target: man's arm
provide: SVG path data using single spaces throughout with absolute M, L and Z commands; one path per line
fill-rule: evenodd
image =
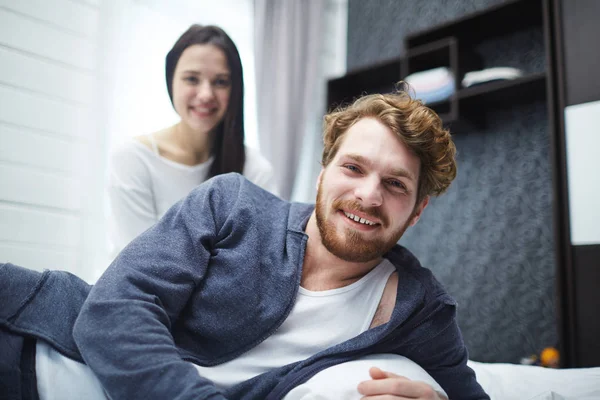
M 171 334 L 171 327 L 206 272 L 212 245 L 218 238 L 219 227 L 223 224 L 219 216 L 227 216 L 236 199 L 237 189 L 231 189 L 225 194 L 213 189 L 210 181 L 194 190 L 186 199 L 174 206 L 157 224 L 137 238 L 125 248 L 92 289 L 75 324 L 74 337 L 84 359 L 99 379 L 110 398 L 129 399 L 224 399 L 210 381 L 200 377 L 192 364 L 181 359 Z M 238 188 L 240 180 L 229 179 L 224 184 Z
M 427 371 L 431 376 L 446 392 L 450 399 L 479 400 L 489 400 L 489 396 L 484 391 L 477 381 L 473 370 L 467 366 L 468 353 L 455 318 L 455 302 L 446 302 L 447 295 L 442 295 L 443 307 L 439 308 L 433 315 L 414 332 L 415 343 L 401 354 L 414 361 Z

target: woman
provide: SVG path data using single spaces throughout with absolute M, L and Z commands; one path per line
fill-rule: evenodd
M 215 26 L 192 25 L 177 41 L 166 57 L 166 79 L 168 92 L 173 106 L 180 118 L 178 123 L 162 130 L 134 138 L 112 154 L 108 191 L 111 208 L 110 232 L 111 252 L 114 256 L 135 237 L 150 227 L 176 202 L 205 180 L 216 175 L 231 172 L 243 173 L 248 179 L 270 191 L 276 192 L 271 165 L 259 152 L 244 146 L 243 81 L 241 60 L 235 44 L 223 30 Z

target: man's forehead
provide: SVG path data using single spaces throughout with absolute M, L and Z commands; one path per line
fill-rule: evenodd
M 385 142 L 389 145 L 402 144 L 402 142 L 398 136 L 387 126 L 377 119 L 370 117 L 366 117 L 360 119 L 350 127 L 340 139 L 340 148 L 346 146 L 364 146 L 364 143 Z

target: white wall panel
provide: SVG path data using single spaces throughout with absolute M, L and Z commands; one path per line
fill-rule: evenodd
M 79 33 L 85 36 L 92 37 L 96 35 L 98 31 L 98 10 L 81 3 L 74 2 L 69 0 L 54 0 L 50 1 L 46 0 L 0 0 L 0 6 L 47 22 L 53 25 Z
M 86 137 L 87 131 L 92 130 L 89 126 L 91 119 L 89 115 L 90 110 L 84 106 L 66 103 L 59 100 L 41 97 L 32 93 L 5 86 L 0 86 L 0 122 L 6 122 L 14 125 L 41 130 L 80 139 Z
M 0 0 L 0 226 L 0 262 L 8 261 L 35 269 L 64 269 L 89 279 L 96 267 L 103 266 L 97 253 L 104 253 L 102 218 L 102 183 L 105 140 L 100 127 L 99 113 L 102 106 L 99 95 L 101 88 L 97 83 L 100 71 L 97 67 L 103 38 L 99 34 L 110 22 L 100 6 L 100 0 Z
M 37 248 L 33 246 L 23 246 L 16 244 L 0 242 L 0 262 L 8 262 L 28 268 L 40 271 L 47 269 L 57 269 L 72 272 L 77 272 L 77 255 L 71 251 L 64 251 L 48 248 Z
M 0 44 L 73 66 L 87 70 L 94 70 L 96 63 L 96 42 L 58 29 L 42 22 L 33 20 L 0 7 Z
M 81 209 L 81 199 L 82 195 L 81 184 L 73 179 L 57 176 L 27 168 L 8 164 L 0 164 L 0 200 L 16 203 L 21 203 L 38 206 L 55 208 L 74 211 Z
M 571 242 L 575 245 L 581 245 L 600 244 L 600 174 L 598 166 L 598 150 L 600 146 L 600 101 L 592 102 L 565 107 L 565 127 L 567 150 L 567 160 Z
M 80 244 L 81 222 L 79 216 L 33 209 L 20 206 L 15 206 L 0 204 L 0 220 L 3 225 L 11 227 L 10 229 L 0 229 L 0 241 L 5 241 L 49 245 L 74 248 Z
M 0 81 L 11 86 L 23 88 L 48 95 L 54 97 L 84 104 L 91 104 L 93 100 L 91 94 L 94 90 L 94 77 L 90 72 L 74 70 L 61 65 L 27 55 L 8 48 L 0 48 Z
M 67 177 L 77 176 L 83 162 L 85 162 L 85 146 L 83 143 L 73 142 L 59 138 L 48 136 L 21 128 L 0 124 L 0 159 L 3 163 L 12 162 L 22 165 L 27 165 L 33 167 L 64 172 Z

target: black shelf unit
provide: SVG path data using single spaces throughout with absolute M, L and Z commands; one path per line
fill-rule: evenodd
M 535 73 L 512 80 L 490 82 L 485 84 L 462 89 L 457 93 L 457 99 L 463 119 L 471 122 L 477 126 L 481 127 L 485 126 L 485 110 L 494 109 L 510 108 L 518 104 L 527 103 L 547 98 L 547 83 L 546 72 Z
M 397 58 L 388 60 L 369 67 L 353 71 L 348 73 L 344 76 L 339 78 L 329 80 L 327 84 L 327 98 L 328 110 L 332 110 L 339 106 L 343 106 L 358 97 L 367 94 L 390 92 L 394 90 L 396 82 L 400 81 L 401 58 Z
M 451 125 L 455 134 L 460 132 L 460 126 L 481 126 L 486 123 L 482 112 L 485 108 L 511 106 L 519 103 L 546 99 L 548 95 L 548 85 L 545 71 L 532 73 L 513 80 L 489 82 L 472 87 L 462 88 L 462 79 L 467 72 L 482 69 L 483 63 L 476 49 L 477 45 L 487 40 L 548 23 L 547 9 L 549 0 L 512 0 L 423 31 L 405 37 L 405 54 L 401 57 L 372 66 L 349 72 L 345 76 L 328 81 L 328 110 L 350 102 L 361 95 L 380 92 L 393 92 L 396 83 L 413 73 L 440 67 L 448 67 L 454 75 L 456 91 L 448 100 L 428 104 L 441 118 L 445 125 Z

